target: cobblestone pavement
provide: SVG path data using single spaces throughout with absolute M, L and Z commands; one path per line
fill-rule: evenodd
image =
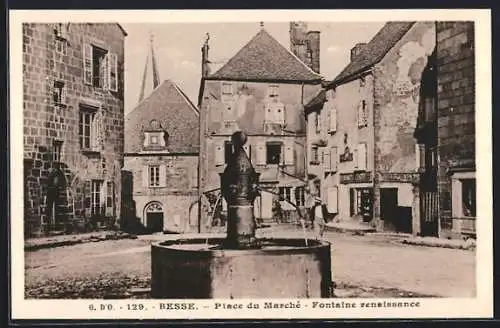
M 377 235 L 356 236 L 327 231 L 324 237 L 332 243 L 332 269 L 333 279 L 337 286 L 335 293 L 337 297 L 404 297 L 418 296 L 471 297 L 475 295 L 475 251 L 403 245 L 393 237 Z M 168 236 L 142 236 L 137 239 L 111 240 L 45 249 L 25 253 L 25 268 L 26 298 L 144 298 L 149 296 L 150 269 L 150 245 L 152 241 L 164 239 Z M 259 231 L 259 236 L 292 237 L 303 238 L 304 232 L 295 228 L 280 226 Z M 309 230 L 306 235 L 313 236 Z

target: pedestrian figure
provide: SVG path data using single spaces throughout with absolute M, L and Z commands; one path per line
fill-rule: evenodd
M 313 219 L 313 225 L 315 234 L 315 238 L 318 240 L 322 238 L 323 236 L 324 231 L 325 227 L 325 222 L 323 212 L 323 207 L 321 199 L 317 198 L 315 200 L 315 204 L 313 208 L 313 214 L 314 212 Z

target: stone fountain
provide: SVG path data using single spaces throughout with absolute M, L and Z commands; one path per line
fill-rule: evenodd
M 243 132 L 237 132 L 232 135 L 234 150 L 225 170 L 221 175 L 221 192 L 228 205 L 227 234 L 226 238 L 196 238 L 171 240 L 152 244 L 152 265 L 151 294 L 152 298 L 175 299 L 196 299 L 217 298 L 224 299 L 247 298 L 318 298 L 331 296 L 331 258 L 330 243 L 316 240 L 283 238 L 255 238 L 256 226 L 253 205 L 259 191 L 259 174 L 255 172 L 251 162 L 243 148 L 247 138 Z

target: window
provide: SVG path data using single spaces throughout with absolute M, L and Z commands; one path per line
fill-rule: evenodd
M 222 94 L 225 95 L 233 95 L 232 83 L 222 83 Z
M 316 189 L 317 193 L 317 197 L 321 197 L 321 181 L 319 180 L 315 180 L 314 182 L 314 186 Z
M 359 79 L 359 83 L 361 88 L 365 86 L 366 82 L 364 77 L 363 77 Z
M 107 189 L 106 196 L 107 194 L 106 203 L 106 207 L 113 207 L 113 200 L 114 190 L 114 186 L 113 182 L 109 181 L 107 183 Z
M 269 123 L 282 124 L 282 126 L 285 122 L 285 112 L 284 105 L 280 103 L 269 103 L 266 105 L 265 112 L 265 121 Z
M 153 165 L 149 166 L 149 186 L 152 187 L 159 187 L 160 185 L 160 169 L 159 165 Z
M 60 54 L 65 55 L 67 51 L 67 41 L 63 39 L 56 38 L 55 42 L 56 48 L 56 52 Z
M 296 187 L 295 190 L 295 201 L 297 206 L 305 206 L 305 192 L 304 187 Z
M 56 162 L 56 163 L 61 161 L 61 157 L 62 141 L 53 141 L 53 161 Z
M 268 97 L 271 98 L 278 98 L 279 96 L 279 86 L 277 85 L 269 85 L 268 90 Z
M 89 109 L 84 107 L 80 109 L 79 118 L 79 129 L 80 145 L 81 149 L 85 150 L 98 151 L 98 146 L 99 126 L 97 120 L 97 113 L 95 109 Z
M 56 38 L 62 39 L 66 39 L 66 34 L 67 29 L 65 25 L 61 23 L 58 23 L 54 24 L 54 33 Z
M 104 181 L 96 180 L 92 180 L 91 187 L 91 211 L 92 215 L 98 215 L 102 214 L 104 205 L 102 197 L 104 196 L 102 192 L 103 182 Z
M 279 187 L 279 190 L 280 200 L 285 200 L 289 202 L 291 202 L 291 187 Z
M 266 144 L 266 163 L 269 164 L 278 164 L 280 163 L 282 147 L 282 144 L 278 142 L 271 142 Z
M 311 149 L 311 160 L 310 162 L 315 164 L 319 163 L 319 158 L 318 147 L 316 146 L 312 146 Z
M 462 187 L 462 212 L 465 217 L 476 217 L 476 179 L 461 179 Z
M 112 91 L 118 91 L 117 55 L 106 50 L 90 44 L 85 44 L 83 48 L 84 54 L 84 82 L 95 87 L 102 88 Z
M 224 144 L 224 163 L 227 164 L 229 163 L 229 159 L 231 158 L 233 150 L 232 143 L 229 141 L 225 141 Z
M 366 127 L 368 122 L 368 114 L 367 105 L 365 100 L 362 100 L 359 106 L 358 111 L 358 127 Z
M 156 135 L 150 135 L 150 139 L 149 141 L 151 145 L 157 145 L 158 143 L 158 136 Z
M 52 93 L 53 97 L 53 103 L 57 105 L 67 104 L 66 103 L 66 89 L 64 83 L 64 82 L 59 81 L 55 81 L 53 87 Z

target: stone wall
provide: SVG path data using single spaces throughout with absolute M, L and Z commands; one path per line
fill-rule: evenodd
M 419 90 L 422 73 L 426 65 L 428 56 L 432 54 L 436 44 L 435 27 L 434 22 L 417 22 L 385 56 L 383 60 L 373 68 L 374 80 L 374 116 L 375 138 L 374 161 L 375 165 L 374 216 L 376 220 L 380 222 L 380 190 L 377 186 L 383 178 L 383 173 L 400 173 L 403 179 L 406 173 L 416 172 L 416 141 L 413 135 L 417 123 L 419 99 Z M 419 220 L 419 213 L 412 212 L 413 220 Z M 409 181 L 400 181 L 405 185 Z
M 67 29 L 63 51 L 56 51 L 55 24 L 23 24 L 23 133 L 25 166 L 26 210 L 25 220 L 27 221 L 25 235 L 39 234 L 48 220 L 45 202 L 49 173 L 59 166 L 65 177 L 67 188 L 68 223 L 75 221 L 85 221 L 88 198 L 86 183 L 93 179 L 114 182 L 114 203 L 113 216 L 118 219 L 120 210 L 120 171 L 123 161 L 123 144 L 124 140 L 123 121 L 123 91 L 124 33 L 117 24 L 59 24 Z M 117 78 L 118 90 L 114 92 L 84 84 L 83 44 L 90 42 L 102 44 L 107 51 L 115 53 L 117 57 Z M 81 151 L 79 133 L 79 106 L 83 103 L 98 107 L 100 114 L 102 146 L 99 152 L 88 154 Z M 66 91 L 66 101 L 63 105 L 53 103 L 52 92 L 55 81 L 63 83 Z M 59 164 L 54 161 L 54 141 L 62 142 Z
M 451 179 L 449 171 L 458 168 L 475 171 L 475 77 L 474 22 L 437 22 L 437 29 L 438 107 L 438 148 L 439 154 L 438 185 L 441 223 L 452 225 L 450 221 L 452 214 Z

